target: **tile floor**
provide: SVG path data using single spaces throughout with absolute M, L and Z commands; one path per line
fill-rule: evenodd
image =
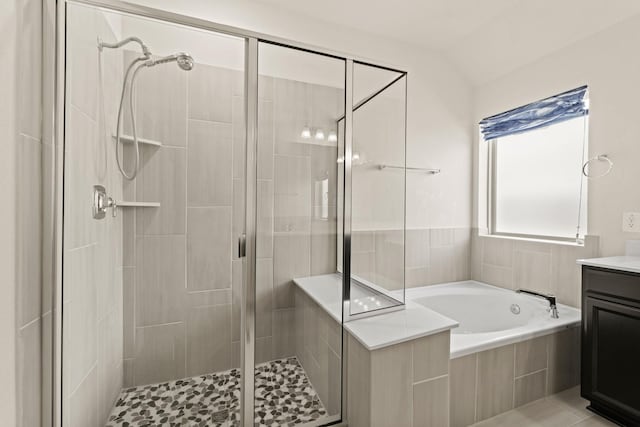
M 483 421 L 473 425 L 473 427 L 510 427 L 515 426 L 524 427 L 608 427 L 616 425 L 594 414 L 586 409 L 588 402 L 580 397 L 579 387 L 575 387 L 544 398 Z
M 123 390 L 120 395 L 106 425 L 107 427 L 124 426 L 138 427 L 147 426 L 236 426 L 239 420 L 240 374 L 238 369 L 162 383 L 135 387 Z M 255 371 L 256 389 L 255 426 L 290 426 L 316 420 L 327 414 L 323 405 L 296 357 L 272 361 L 258 365 Z

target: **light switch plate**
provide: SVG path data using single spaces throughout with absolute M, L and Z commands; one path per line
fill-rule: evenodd
M 622 230 L 625 232 L 640 232 L 640 213 L 636 212 L 624 212 L 622 219 Z

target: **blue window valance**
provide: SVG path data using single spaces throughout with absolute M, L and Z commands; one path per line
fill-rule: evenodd
M 480 128 L 485 141 L 528 131 L 582 116 L 588 115 L 588 106 L 585 100 L 587 85 L 578 88 L 499 114 L 483 119 L 480 123 Z

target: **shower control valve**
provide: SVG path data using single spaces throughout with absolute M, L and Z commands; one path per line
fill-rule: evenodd
M 112 209 L 112 216 L 116 218 L 117 212 L 117 204 L 112 198 L 108 196 L 104 187 L 100 185 L 94 185 L 93 204 L 93 219 L 103 219 L 106 215 L 107 209 L 110 208 Z

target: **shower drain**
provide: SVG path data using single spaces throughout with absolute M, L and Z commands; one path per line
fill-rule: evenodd
M 513 314 L 517 315 L 520 314 L 521 310 L 519 305 L 517 304 L 513 304 L 510 306 L 510 310 Z

